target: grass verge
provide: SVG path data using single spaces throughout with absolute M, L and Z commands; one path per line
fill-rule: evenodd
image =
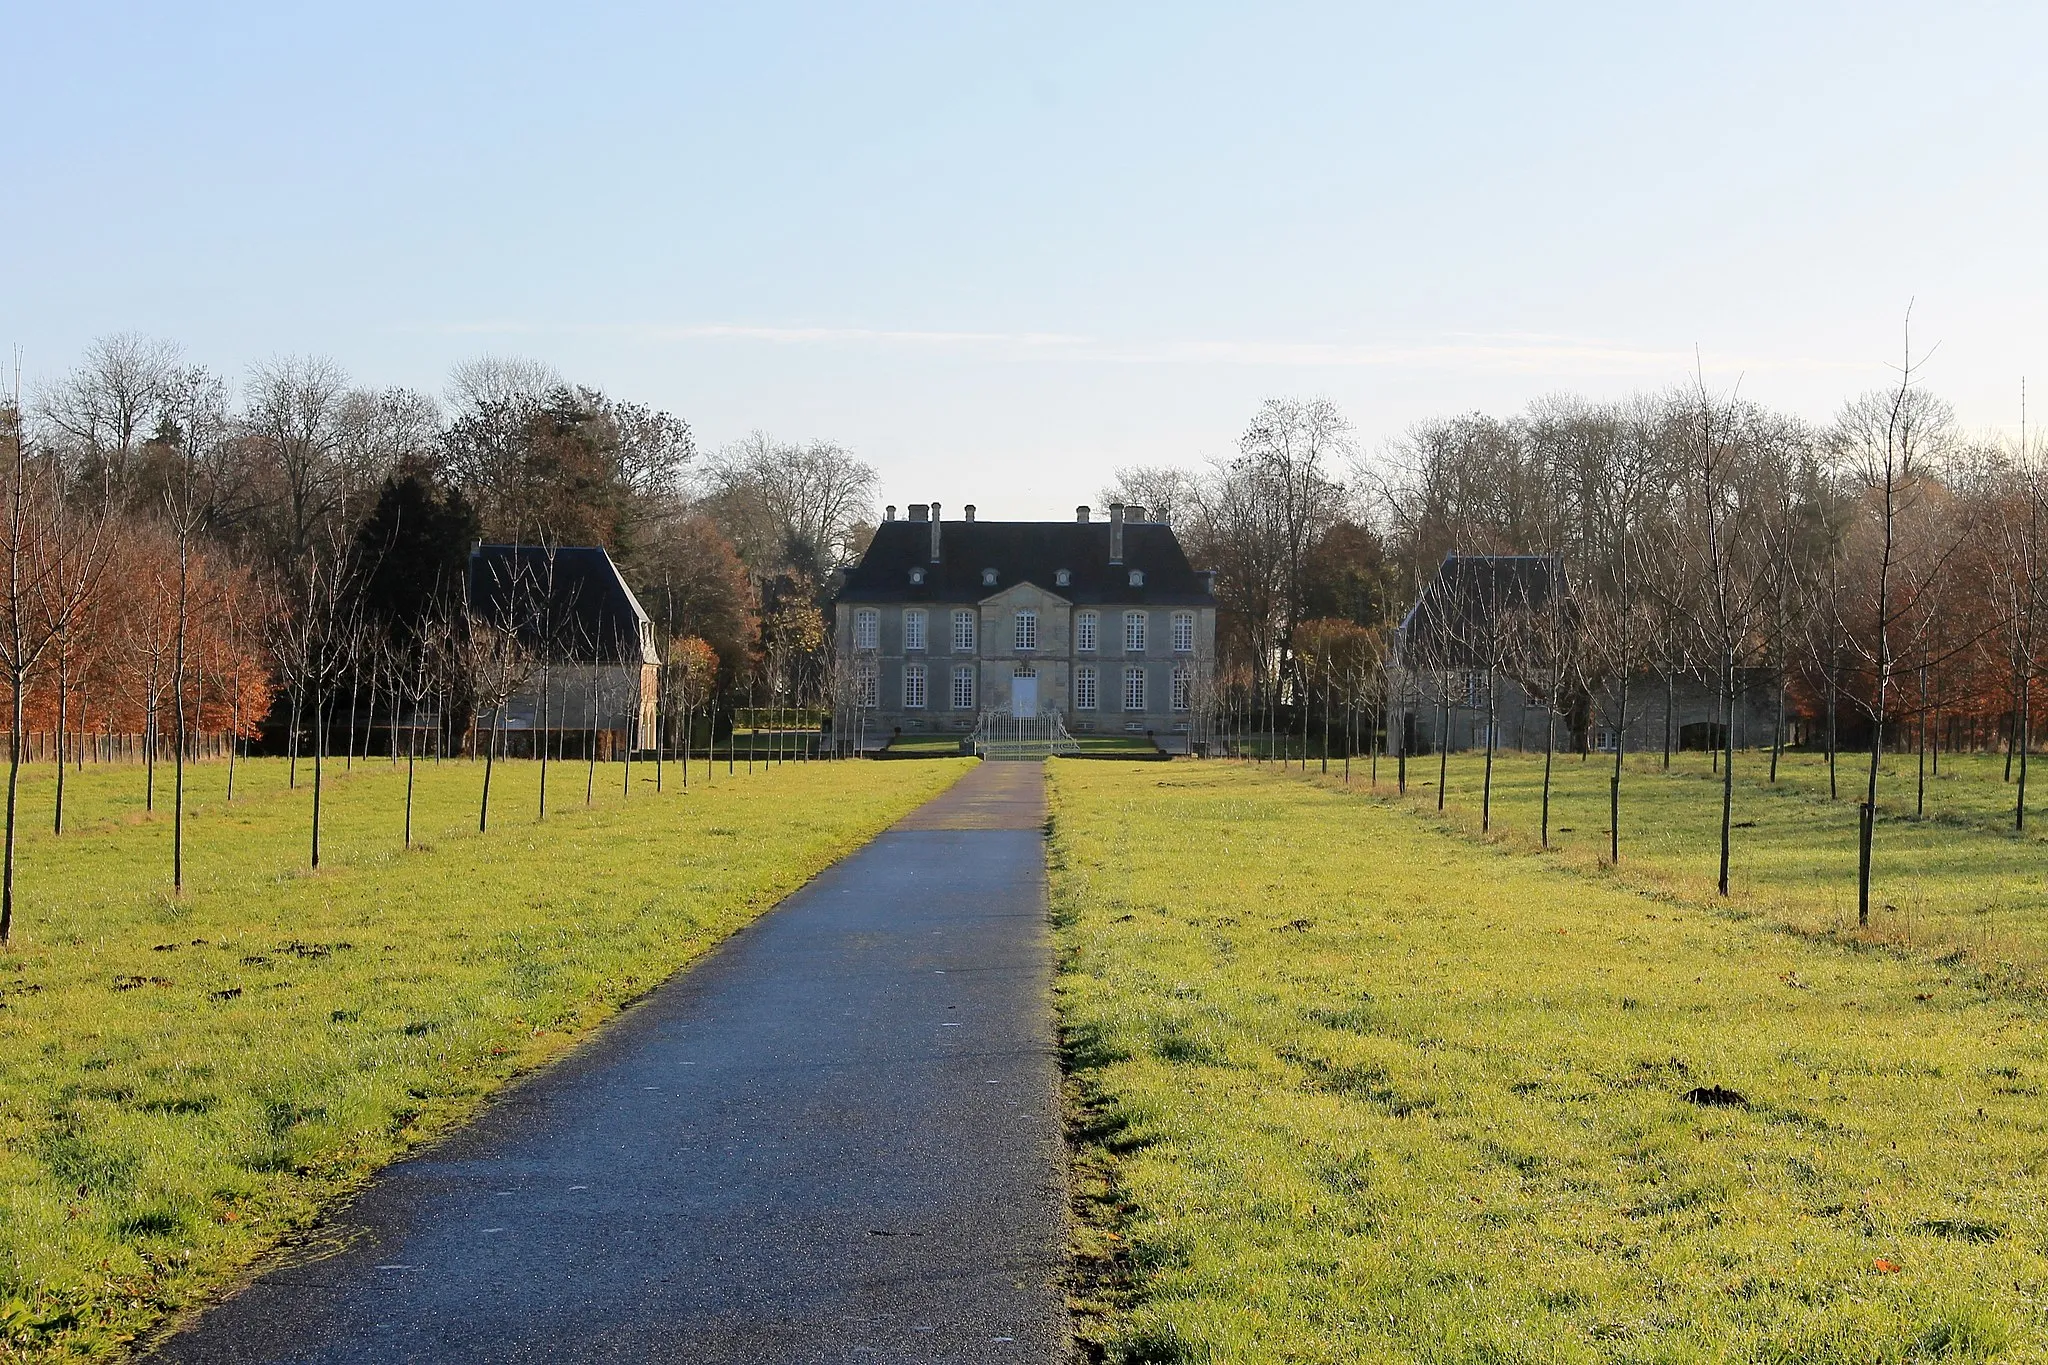
M 1856 837 L 1864 757 L 1844 754 L 1838 799 L 1831 799 L 1824 756 L 1788 752 L 1772 784 L 1768 754 L 1738 750 L 1732 819 L 1731 891 L 1736 904 L 1807 933 L 1854 937 L 1937 954 L 1963 948 L 1977 962 L 2018 982 L 2048 977 L 2048 814 L 2035 812 L 2023 833 L 2012 829 L 2013 787 L 2001 779 L 2002 761 L 1995 755 L 1945 755 L 1927 783 L 1924 815 L 1915 815 L 1915 763 L 1912 754 L 1885 756 L 1874 845 L 1872 923 L 1866 931 L 1856 927 Z M 1606 868 L 1610 757 L 1559 755 L 1554 770 L 1549 858 L 1577 870 L 1612 876 L 1644 890 L 1691 900 L 1716 900 L 1721 787 L 1706 755 L 1686 753 L 1665 773 L 1653 755 L 1631 761 L 1623 783 L 1622 864 Z M 1496 754 L 1490 839 L 1506 847 L 1536 852 L 1541 828 L 1541 755 Z M 1460 752 L 1449 759 L 1444 820 L 1456 832 L 1477 837 L 1481 823 L 1484 756 Z M 1438 760 L 1431 755 L 1410 763 L 1407 799 L 1415 808 L 1434 813 Z M 1354 762 L 1350 791 L 1391 798 L 1394 793 L 1393 764 L 1383 759 L 1376 789 L 1363 762 Z M 1309 777 L 1338 785 L 1338 768 L 1325 778 L 1312 760 Z
M 481 769 L 466 763 L 421 768 L 414 821 L 423 843 L 402 850 L 403 771 L 360 762 L 351 776 L 330 771 L 324 795 L 327 855 L 318 874 L 304 868 L 310 796 L 261 764 L 244 765 L 252 783 L 233 805 L 200 801 L 188 835 L 192 879 L 184 898 L 169 896 L 167 820 L 111 810 L 90 831 L 25 841 L 18 940 L 0 964 L 0 1355 L 25 1360 L 103 1355 L 232 1278 L 269 1244 L 306 1225 L 378 1167 L 458 1122 L 506 1080 L 545 1061 L 959 775 L 964 764 L 791 764 L 681 789 L 674 767 L 657 796 L 651 770 L 636 764 L 629 798 L 621 765 L 600 765 L 588 807 L 582 765 L 552 765 L 549 819 L 537 824 L 537 764 L 499 765 L 489 834 L 475 832 Z M 107 783 L 140 776 L 107 769 Z
M 2042 1007 L 1968 965 L 1782 932 L 1763 917 L 1740 918 L 1645 895 L 1554 863 L 1452 837 L 1413 810 L 1354 800 L 1277 773 L 1226 765 L 1054 764 L 1051 893 L 1063 957 L 1057 997 L 1074 1103 L 1084 1332 L 1099 1357 L 1124 1361 L 1781 1361 L 2036 1360 L 2048 1355 L 2048 1127 L 2042 1119 Z

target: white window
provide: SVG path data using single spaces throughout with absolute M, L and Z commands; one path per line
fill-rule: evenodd
M 976 651 L 977 613 L 971 609 L 957 610 L 953 613 L 953 652 L 971 654 Z
M 908 651 L 924 651 L 927 647 L 927 612 L 922 609 L 910 609 L 905 611 L 903 619 L 904 649 Z
M 1191 653 L 1194 648 L 1195 618 L 1193 613 L 1180 612 L 1173 615 L 1171 624 L 1172 634 L 1172 650 L 1177 653 Z
M 859 609 L 855 612 L 854 625 L 854 649 L 871 651 L 878 648 L 879 626 L 879 611 L 875 609 Z
M 860 708 L 873 709 L 879 706 L 879 686 L 878 669 L 872 660 L 860 662 L 855 674 L 855 705 Z
M 1037 613 L 1032 610 L 1018 610 L 1015 615 L 1015 630 L 1014 634 L 1015 648 L 1020 651 L 1035 650 L 1038 644 L 1038 622 Z
M 1099 705 L 1097 668 L 1092 665 L 1081 665 L 1076 669 L 1074 683 L 1074 704 L 1078 711 L 1095 711 Z
M 922 585 L 925 581 L 925 570 L 920 567 L 910 569 L 909 574 L 910 582 L 914 585 Z
M 1092 652 L 1096 650 L 1099 619 L 1099 613 L 1092 611 L 1084 611 L 1077 614 L 1075 627 L 1076 649 L 1083 652 Z
M 1143 712 L 1146 708 L 1146 675 L 1143 667 L 1133 667 L 1125 668 L 1124 683 L 1124 709 L 1128 712 Z
M 1178 666 L 1173 670 L 1171 689 L 1171 706 L 1174 711 L 1186 711 L 1190 709 L 1191 678 L 1190 671 L 1184 666 Z
M 952 709 L 963 711 L 971 711 L 975 707 L 976 671 L 973 666 L 959 666 L 954 669 L 952 679 Z
M 1124 627 L 1125 649 L 1127 653 L 1144 653 L 1146 649 L 1147 617 L 1143 611 L 1131 611 L 1124 614 Z
M 1142 570 L 1133 569 L 1129 571 L 1128 578 L 1129 585 L 1133 587 L 1139 587 L 1144 585 L 1144 575 Z
M 995 586 L 997 581 L 997 571 L 992 568 L 987 568 L 982 571 L 982 582 L 983 586 Z
M 1071 583 L 1071 571 L 1063 568 L 1056 571 L 1055 580 L 1057 586 L 1069 586 Z
M 926 666 L 922 663 L 906 664 L 903 679 L 903 704 L 906 709 L 924 709 L 927 701 L 927 681 Z

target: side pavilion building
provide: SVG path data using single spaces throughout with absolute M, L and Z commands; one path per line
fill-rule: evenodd
M 964 520 L 942 521 L 938 504 L 912 504 L 904 521 L 890 508 L 861 561 L 848 570 L 834 607 L 834 647 L 839 673 L 834 725 L 841 744 L 880 747 L 896 734 L 968 734 L 987 710 L 1019 718 L 1058 714 L 1074 734 L 1145 734 L 1166 749 L 1185 751 L 1196 740 L 1213 683 L 1216 653 L 1214 574 L 1192 568 L 1171 526 L 1146 519 L 1145 508 L 1112 503 L 1108 521 L 1096 521 L 1084 505 L 1073 522 L 980 522 L 969 505 Z
M 522 653 L 503 717 L 507 753 L 534 757 L 544 743 L 555 753 L 583 757 L 592 745 L 600 758 L 651 748 L 656 742 L 659 667 L 652 622 L 605 549 L 595 546 L 547 546 L 480 543 L 473 545 L 469 564 L 468 607 L 478 626 L 516 635 Z

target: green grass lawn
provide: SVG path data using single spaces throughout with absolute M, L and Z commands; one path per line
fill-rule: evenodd
M 899 755 L 909 754 L 919 756 L 958 755 L 961 751 L 961 743 L 968 737 L 963 734 L 906 734 L 893 736 L 885 748 L 887 752 Z
M 1645 776 L 1639 856 L 1670 840 L 1668 885 L 1634 885 L 1597 871 L 1591 853 L 1534 856 L 1517 834 L 1489 846 L 1437 822 L 1432 807 L 1358 799 L 1274 770 L 1218 763 L 1053 765 L 1052 899 L 1062 955 L 1058 1002 L 1074 1097 L 1084 1333 L 1124 1361 L 1848 1362 L 2048 1358 L 2048 1051 L 2042 997 L 2026 984 L 1932 949 L 1796 931 L 1748 898 L 1726 907 L 1693 896 L 1689 802 L 1712 799 L 1705 783 Z M 1796 797 L 1744 794 L 1751 864 L 1774 826 L 1808 818 Z M 1957 825 L 1949 833 L 2012 852 L 2011 877 L 2033 846 Z M 1703 1107 L 1685 1096 L 1705 1086 L 1737 1091 L 1743 1103 Z M 1575 809 L 1561 820 L 1590 845 L 1600 824 Z M 1886 827 L 1879 848 L 1906 848 L 1906 832 Z M 1525 809 L 1507 798 L 1507 825 L 1520 830 Z
M 378 1166 L 449 1127 L 512 1076 L 552 1056 L 960 774 L 965 764 L 789 763 L 732 777 L 696 766 L 687 794 L 672 763 L 657 795 L 652 765 L 636 763 L 628 796 L 621 764 L 599 764 L 591 806 L 582 763 L 550 764 L 549 819 L 537 824 L 538 764 L 498 765 L 488 834 L 476 833 L 481 765 L 454 762 L 420 767 L 413 852 L 401 848 L 404 774 L 384 760 L 327 766 L 323 868 L 306 869 L 310 789 L 288 790 L 279 760 L 240 764 L 235 802 L 224 803 L 224 763 L 194 769 L 186 896 L 170 896 L 167 777 L 153 818 L 141 816 L 142 770 L 89 765 L 74 785 L 76 832 L 49 834 L 50 770 L 28 773 L 15 940 L 0 970 L 0 1358 L 65 1358 L 105 1352 L 229 1280 L 278 1237 L 307 1224 Z
M 1081 752 L 1089 754 L 1157 754 L 1158 748 L 1151 738 L 1140 735 L 1080 735 L 1075 738 Z
M 2013 787 L 2002 780 L 2002 758 L 1990 755 L 1943 756 L 1939 778 L 1929 777 L 1924 818 L 1915 816 L 1915 759 L 1888 754 L 1881 768 L 1879 818 L 1874 837 L 1873 937 L 1925 950 L 1964 949 L 1987 967 L 2038 980 L 2048 969 L 2048 814 L 2034 812 L 2023 835 L 2012 830 Z M 1855 928 L 1857 809 L 1867 757 L 1843 754 L 1839 799 L 1830 801 L 1824 756 L 1786 753 L 1775 785 L 1768 782 L 1768 753 L 1737 752 L 1730 889 L 1742 904 L 1810 932 L 1838 934 Z M 1621 880 L 1691 898 L 1713 896 L 1718 857 L 1720 783 L 1706 754 L 1678 754 L 1668 775 L 1653 754 L 1631 762 L 1623 783 Z M 1552 857 L 1589 870 L 1607 856 L 1609 758 L 1560 755 L 1554 768 Z M 1541 829 L 1541 755 L 1496 755 L 1492 834 L 1513 847 L 1534 848 Z M 1450 756 L 1445 812 L 1456 829 L 1478 831 L 1484 755 L 1465 753 Z M 1438 764 L 1431 756 L 1410 762 L 1408 796 L 1417 805 L 1434 810 Z M 1378 792 L 1393 792 L 1394 766 L 1382 759 Z M 1354 761 L 1352 789 L 1369 789 L 1367 766 Z

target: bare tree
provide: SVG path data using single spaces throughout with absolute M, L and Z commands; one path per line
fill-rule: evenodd
M 74 464 L 73 474 L 86 488 L 103 487 L 111 491 L 125 490 L 133 474 L 140 445 L 152 434 L 181 377 L 180 352 L 176 344 L 131 333 L 119 333 L 95 339 L 87 348 L 81 363 L 69 376 L 37 395 L 36 414 L 64 437 Z
M 521 556 L 511 556 L 499 566 L 509 579 L 491 585 L 488 609 L 468 611 L 463 636 L 465 675 L 475 697 L 478 715 L 489 717 L 489 730 L 484 740 L 484 769 L 478 827 L 480 833 L 487 831 L 492 778 L 502 736 L 508 702 L 532 673 L 537 659 L 525 640 L 525 626 L 533 609 L 536 590 Z
M 5 555 L 7 576 L 4 599 L 0 599 L 0 663 L 6 670 L 11 692 L 11 723 L 5 835 L 4 876 L 0 876 L 0 944 L 10 940 L 14 906 L 19 773 L 24 739 L 24 706 L 31 675 L 53 637 L 37 609 L 37 596 L 45 575 L 43 514 L 51 498 L 47 470 L 31 466 L 17 380 L 14 392 L 0 412 L 0 459 L 5 459 L 5 526 L 0 531 L 0 555 Z
M 324 763 L 330 737 L 332 692 L 337 681 L 349 666 L 360 634 L 360 562 L 353 538 L 338 534 L 339 528 L 330 526 L 325 553 L 308 552 L 295 567 L 294 600 L 288 633 L 302 688 L 309 690 L 312 712 L 310 731 L 313 741 L 313 791 L 310 848 L 311 867 L 320 866 L 324 786 Z
M 2014 829 L 2024 831 L 2035 675 L 2039 653 L 2040 578 L 2044 572 L 2042 532 L 2044 491 L 2038 451 L 2030 447 L 2023 385 L 2019 448 L 1996 461 L 1983 501 L 1989 504 L 1988 526 L 1976 540 L 1978 576 L 1990 594 L 1992 613 L 1998 624 L 2013 705 L 2010 752 L 2016 754 L 2018 783 L 2014 801 Z
M 318 357 L 284 357 L 256 367 L 249 376 L 246 426 L 262 470 L 277 486 L 278 521 L 275 550 L 279 563 L 296 563 L 318 550 L 322 525 L 339 510 L 349 488 L 342 460 L 345 410 L 349 392 L 345 374 L 333 361 Z
M 175 540 L 177 564 L 176 617 L 171 684 L 175 706 L 173 890 L 181 895 L 184 885 L 185 769 L 189 742 L 187 675 L 192 656 L 193 564 L 196 536 L 215 501 L 213 487 L 222 475 L 229 434 L 223 385 L 201 371 L 185 375 L 169 408 L 161 441 L 176 462 L 164 492 L 164 516 Z
M 1868 552 L 1867 585 L 1874 608 L 1868 636 L 1850 635 L 1868 681 L 1862 705 L 1871 728 L 1864 797 L 1859 810 L 1858 861 L 1858 924 L 1868 926 L 1874 831 L 1885 728 L 1891 716 L 1891 694 L 1902 656 L 1900 635 L 1912 633 L 1925 622 L 1919 599 L 1933 587 L 1957 547 L 1945 537 L 1907 541 L 1908 523 L 1925 498 L 1934 467 L 1953 441 L 1953 419 L 1949 407 L 1920 387 L 1918 377 L 1925 360 L 1912 353 L 1909 308 L 1897 383 L 1846 404 L 1831 435 L 1831 445 L 1864 490 L 1863 520 Z
M 1729 893 L 1736 721 L 1735 709 L 1763 610 L 1761 579 L 1757 571 L 1760 549 L 1756 489 L 1745 467 L 1773 437 L 1768 418 L 1758 410 L 1712 393 L 1700 381 L 1685 398 L 1684 442 L 1686 465 L 1675 557 L 1684 580 L 1696 586 L 1691 598 L 1692 626 L 1705 645 L 1701 662 L 1711 669 L 1718 710 L 1717 754 L 1721 791 L 1717 888 L 1724 897 Z
M 65 738 L 69 727 L 69 709 L 78 636 L 97 627 L 104 632 L 108 624 L 103 585 L 109 550 L 109 500 L 103 496 L 90 500 L 60 496 L 48 500 L 50 526 L 48 572 L 37 593 L 41 629 L 47 634 L 53 663 L 58 743 L 52 833 L 62 835 L 66 798 Z M 81 715 L 80 760 L 85 742 L 84 723 Z
M 717 452 L 702 474 L 706 499 L 757 579 L 764 580 L 779 569 L 790 569 L 810 583 L 819 584 L 852 547 L 856 532 L 870 515 L 877 472 L 843 447 L 823 440 L 797 446 L 757 431 Z

